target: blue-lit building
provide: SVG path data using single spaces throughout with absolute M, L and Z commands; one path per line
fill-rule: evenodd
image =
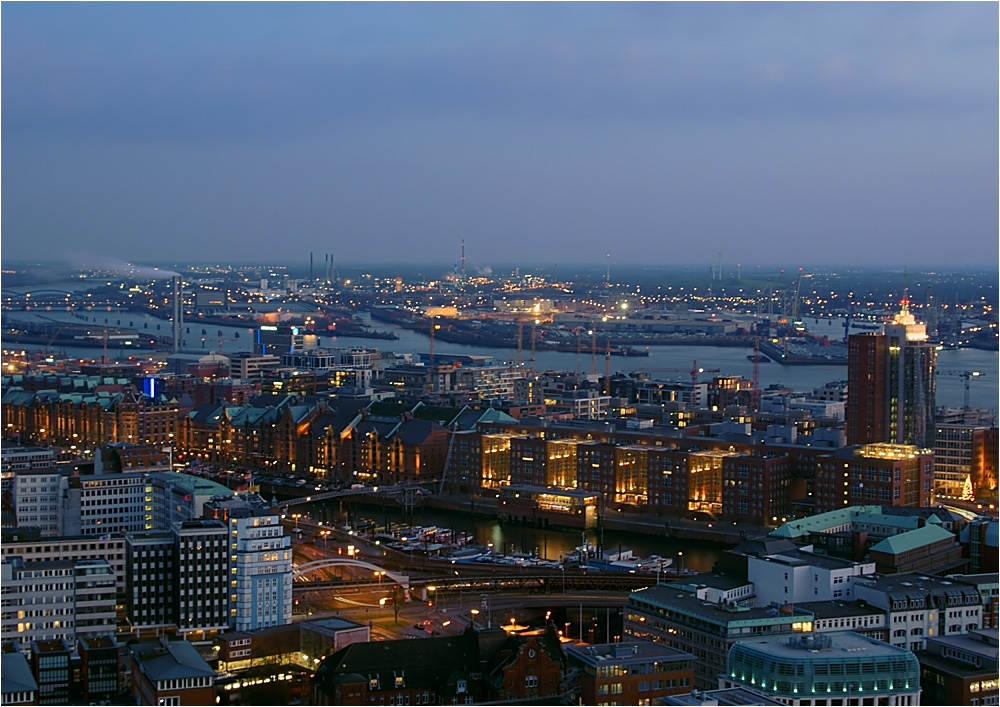
M 920 705 L 920 665 L 913 652 L 852 632 L 821 633 L 754 639 L 735 643 L 729 651 L 727 673 L 720 675 L 719 687 L 747 687 L 763 693 L 787 705 L 811 707 Z

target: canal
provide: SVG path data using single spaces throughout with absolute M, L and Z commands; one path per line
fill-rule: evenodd
M 708 572 L 727 548 L 708 542 L 670 539 L 663 536 L 633 532 L 589 530 L 585 532 L 569 530 L 545 529 L 510 523 L 500 523 L 496 518 L 434 509 L 417 509 L 411 514 L 390 507 L 364 506 L 355 507 L 347 502 L 333 501 L 310 504 L 307 511 L 312 519 L 330 523 L 357 525 L 365 521 L 371 521 L 380 529 L 395 525 L 424 526 L 438 526 L 468 533 L 477 545 L 486 546 L 492 543 L 494 552 L 535 554 L 545 559 L 558 560 L 586 541 L 610 551 L 629 547 L 638 558 L 656 555 L 673 560 L 677 568 Z

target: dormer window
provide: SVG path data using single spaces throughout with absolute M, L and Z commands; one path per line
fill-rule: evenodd
M 456 691 L 458 694 L 462 694 L 466 692 L 467 686 L 466 680 L 457 680 L 456 687 Z
M 394 681 L 395 688 L 404 688 L 404 679 L 402 675 L 397 675 Z

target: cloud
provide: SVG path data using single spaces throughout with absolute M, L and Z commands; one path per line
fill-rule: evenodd
M 25 10 L 12 12 L 4 26 L 5 134 L 67 132 L 174 140 L 243 139 L 340 132 L 415 116 L 613 121 L 618 120 L 658 121 L 741 120 L 748 109 L 755 117 L 827 114 L 855 115 L 993 109 L 996 103 L 996 43 L 982 27 L 996 27 L 995 4 L 918 5 L 865 7 L 856 4 L 744 8 L 725 3 L 693 9 L 673 6 L 647 13 L 584 5 L 553 12 L 528 6 L 503 10 L 407 8 L 405 13 L 417 19 L 441 15 L 441 25 L 426 38 L 394 28 L 381 9 L 301 11 L 278 32 L 240 42 L 227 24 L 240 17 L 247 26 L 262 13 L 239 6 L 204 15 L 193 8 L 175 15 L 197 14 L 218 31 L 219 39 L 140 45 L 122 34 L 128 27 L 94 27 L 99 37 L 71 36 L 59 45 L 45 42 L 45 24 L 29 39 L 15 31 Z M 400 38 L 398 46 L 322 43 L 309 29 L 311 15 L 341 38 L 355 28 L 386 26 Z M 508 20 L 496 31 L 485 25 L 499 16 Z M 109 12 L 75 10 L 84 19 Z M 894 27 L 886 38 L 877 28 Z

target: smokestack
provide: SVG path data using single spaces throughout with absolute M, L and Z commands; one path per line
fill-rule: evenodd
M 182 279 L 180 274 L 172 278 L 173 290 L 173 349 L 175 353 L 180 351 L 182 347 L 183 317 L 182 288 Z
M 311 284 L 314 281 L 313 274 L 313 252 L 310 252 L 310 259 L 309 280 Z

